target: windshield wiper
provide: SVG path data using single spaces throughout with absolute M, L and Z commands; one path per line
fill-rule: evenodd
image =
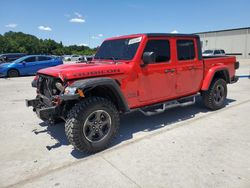
M 113 60 L 113 61 L 116 65 L 117 63 L 116 59 L 112 56 L 113 57 L 99 57 L 98 61 L 99 60 L 104 59 L 109 60 Z
M 113 56 L 111 57 L 114 63 L 117 64 L 117 63 L 114 57 Z

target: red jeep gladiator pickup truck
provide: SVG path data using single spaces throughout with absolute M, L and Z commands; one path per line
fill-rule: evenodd
M 225 104 L 227 93 L 227 84 L 236 82 L 238 78 L 235 74 L 235 70 L 239 68 L 239 62 L 236 62 L 236 57 L 228 57 L 202 58 L 202 55 L 199 36 L 186 34 L 172 34 L 150 33 L 148 34 L 140 34 L 111 38 L 104 41 L 92 61 L 87 63 L 78 64 L 62 65 L 50 68 L 40 70 L 31 85 L 37 88 L 37 97 L 32 100 L 26 100 L 26 106 L 32 106 L 38 117 L 44 120 L 54 121 L 60 118 L 65 121 L 65 132 L 70 143 L 77 149 L 84 152 L 91 153 L 105 149 L 110 143 L 113 137 L 117 134 L 119 125 L 119 115 L 137 110 L 146 115 L 151 115 L 159 113 L 173 107 L 190 105 L 195 103 L 195 97 L 200 94 L 206 107 L 212 110 L 216 110 L 222 108 Z

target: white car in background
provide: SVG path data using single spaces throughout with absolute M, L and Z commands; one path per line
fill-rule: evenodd
M 226 55 L 224 50 L 222 49 L 212 49 L 210 50 L 205 50 L 202 54 L 203 57 L 218 56 L 225 56 Z
M 82 63 L 91 62 L 93 60 L 94 56 L 95 55 L 85 55 L 81 57 L 83 58 L 75 63 Z
M 63 61 L 81 61 L 83 58 L 83 56 L 79 55 L 65 55 L 63 59 L 65 60 Z

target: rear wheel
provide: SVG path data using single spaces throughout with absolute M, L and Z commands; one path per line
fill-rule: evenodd
M 212 110 L 216 110 L 221 108 L 225 106 L 225 102 L 227 95 L 227 84 L 225 80 L 223 79 L 214 79 L 211 84 L 209 90 L 205 91 L 202 93 L 203 101 L 206 107 Z
M 7 77 L 18 77 L 19 76 L 19 72 L 17 70 L 13 69 L 12 69 L 10 70 L 9 70 L 7 75 L 9 76 Z
M 120 120 L 119 119 L 119 114 L 114 104 L 108 100 L 103 98 L 97 97 L 90 97 L 80 102 L 73 107 L 69 113 L 68 117 L 65 124 L 65 131 L 68 139 L 71 144 L 77 149 L 86 153 L 92 153 L 97 152 L 104 149 L 108 147 L 112 140 L 118 132 L 119 124 Z

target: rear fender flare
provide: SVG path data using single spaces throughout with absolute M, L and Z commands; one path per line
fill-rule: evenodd
M 217 66 L 213 67 L 210 69 L 209 70 L 204 78 L 202 85 L 201 90 L 204 91 L 208 90 L 212 81 L 214 78 L 215 74 L 219 72 L 223 72 L 223 73 L 226 78 L 226 82 L 229 83 L 230 81 L 229 76 L 229 72 L 227 66 L 223 65 L 219 65 L 221 66 Z

